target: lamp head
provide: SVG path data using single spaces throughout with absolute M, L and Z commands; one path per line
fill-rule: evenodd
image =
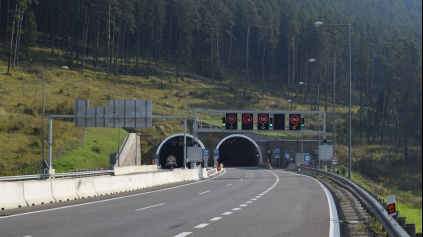
M 63 68 L 65 70 L 70 68 L 67 66 L 62 66 L 62 70 Z
M 300 82 L 299 85 L 305 85 L 305 83 L 304 82 Z
M 315 22 L 314 26 L 315 25 L 317 27 L 323 26 L 325 24 L 322 22 Z
M 317 61 L 314 59 L 309 59 L 309 62 L 312 63 L 313 63 Z

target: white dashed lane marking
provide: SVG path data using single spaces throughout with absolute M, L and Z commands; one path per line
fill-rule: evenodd
M 245 207 L 249 205 L 247 204 L 244 204 L 240 205 L 240 207 Z
M 208 223 L 203 223 L 205 224 L 201 224 L 193 228 L 197 229 L 201 229 L 209 225 Z
M 180 234 L 173 237 L 184 237 L 189 235 L 193 233 L 191 232 L 184 232 Z
M 245 203 L 249 204 L 252 204 L 254 202 L 251 201 L 249 201 Z
M 211 190 L 201 193 L 198 194 L 201 195 L 211 192 Z
M 160 206 L 165 205 L 165 203 L 161 203 L 163 204 L 160 204 L 148 207 L 144 208 L 138 209 L 135 211 L 139 211 L 148 209 Z
M 228 212 L 221 214 L 227 216 L 232 214 L 234 212 Z
M 221 217 L 216 217 L 210 220 L 211 221 L 218 221 L 223 218 Z
M 236 211 L 241 210 L 241 208 L 240 208 L 235 208 L 231 210 Z
M 233 183 L 227 185 L 227 187 L 228 187 L 234 184 L 231 184 Z

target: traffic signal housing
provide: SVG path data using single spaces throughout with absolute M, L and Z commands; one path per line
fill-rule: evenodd
M 274 124 L 273 129 L 276 130 L 286 130 L 286 121 L 285 123 L 286 115 L 284 114 L 274 114 L 273 119 L 274 117 Z
M 258 114 L 258 122 L 257 126 L 258 130 L 269 130 L 270 126 L 270 115 L 268 114 Z
M 238 118 L 237 114 L 227 114 L 226 117 L 226 129 L 229 130 L 238 130 Z
M 291 114 L 289 118 L 289 129 L 292 131 L 300 131 L 302 128 L 302 121 L 301 114 Z

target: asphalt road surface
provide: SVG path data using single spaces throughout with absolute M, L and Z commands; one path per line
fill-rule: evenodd
M 224 173 L 216 178 L 166 189 L 123 197 L 28 213 L 12 216 L 0 217 L 0 237 L 68 237 L 72 236 L 91 237 L 186 237 L 204 236 L 247 237 L 273 236 L 294 237 L 328 237 L 330 230 L 330 210 L 326 193 L 318 183 L 311 178 L 284 171 L 268 171 L 256 168 L 227 168 Z

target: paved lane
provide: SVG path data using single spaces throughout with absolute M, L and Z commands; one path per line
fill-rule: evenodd
M 256 168 L 238 169 L 227 169 L 225 174 L 213 179 L 170 189 L 76 206 L 55 210 L 0 219 L 0 236 L 26 236 L 39 237 L 56 236 L 143 236 L 147 237 L 220 236 L 302 236 L 325 237 L 329 236 L 329 209 L 326 195 L 321 187 L 312 179 L 290 173 L 276 171 L 271 172 Z

